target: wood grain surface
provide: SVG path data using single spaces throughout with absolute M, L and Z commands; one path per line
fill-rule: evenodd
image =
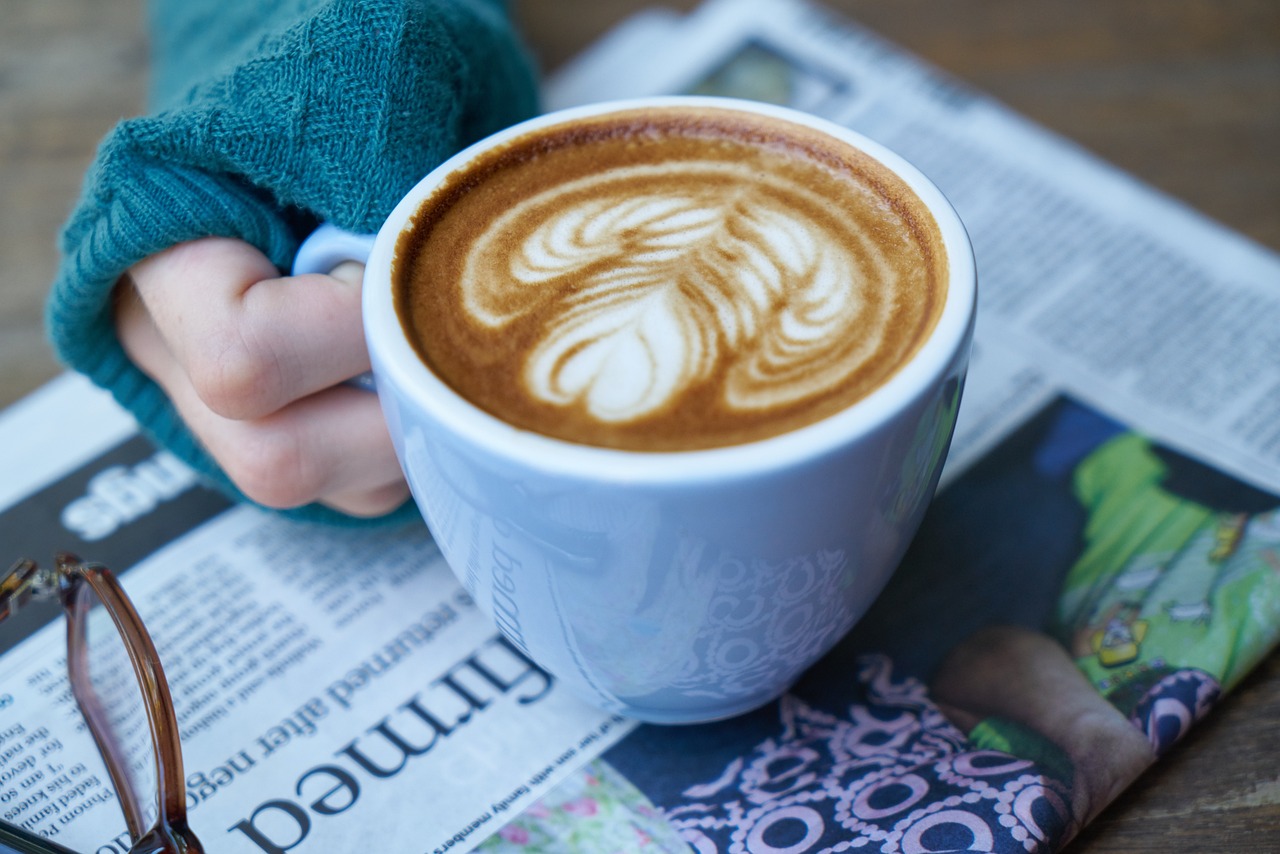
M 1275 0 L 827 0 L 830 5 L 1162 190 L 1266 245 L 1280 251 L 1280 3 Z M 41 330 L 41 306 L 56 265 L 56 237 L 98 141 L 116 121 L 143 109 L 147 59 L 142 0 L 2 0 L 0 18 L 0 406 L 9 404 L 58 372 Z M 1273 656 L 1178 747 L 1117 801 L 1071 845 L 1072 852 L 1280 852 L 1280 658 Z M 645 3 L 622 0 L 513 0 L 517 18 L 542 68 L 551 70 Z M 670 8 L 692 9 L 693 0 L 667 0 Z

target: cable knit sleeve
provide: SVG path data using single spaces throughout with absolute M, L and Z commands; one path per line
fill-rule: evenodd
M 114 394 L 150 435 L 236 499 L 244 499 L 181 422 L 163 392 L 130 363 L 114 334 L 110 298 L 116 281 L 135 262 L 177 243 L 208 236 L 236 237 L 257 246 L 282 270 L 288 269 L 299 240 L 320 220 L 358 231 L 374 232 L 404 193 L 431 168 L 468 143 L 534 113 L 537 106 L 533 73 L 499 0 L 300 0 L 265 3 L 249 0 L 159 0 L 151 6 L 153 65 L 150 113 L 120 123 L 101 144 L 61 240 L 62 262 L 47 305 L 47 325 L 54 347 L 65 362 Z M 340 515 L 315 506 L 287 512 L 300 517 L 341 521 Z

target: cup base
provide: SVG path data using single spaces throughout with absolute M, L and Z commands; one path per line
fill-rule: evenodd
M 782 696 L 791 686 L 781 690 L 753 696 L 732 704 L 703 706 L 669 707 L 635 704 L 619 700 L 611 710 L 627 718 L 650 724 L 675 726 L 711 723 L 736 717 L 757 710 Z

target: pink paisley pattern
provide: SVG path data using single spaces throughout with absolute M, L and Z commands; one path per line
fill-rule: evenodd
M 824 854 L 860 850 L 907 854 L 944 851 L 1019 852 L 1058 847 L 1064 840 L 1071 824 L 1068 786 L 1041 773 L 1031 761 L 995 751 L 974 749 L 929 699 L 923 685 L 913 678 L 895 679 L 888 657 L 867 655 L 859 660 L 858 680 L 865 690 L 866 702 L 850 706 L 846 717 L 827 714 L 789 695 L 781 703 L 781 735 L 760 742 L 752 753 L 733 762 L 715 779 L 685 788 L 683 803 L 666 806 L 666 816 L 698 854 Z

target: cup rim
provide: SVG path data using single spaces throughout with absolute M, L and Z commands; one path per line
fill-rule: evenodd
M 376 380 L 389 383 L 416 408 L 468 443 L 524 468 L 586 479 L 638 483 L 663 483 L 744 477 L 816 460 L 877 430 L 924 393 L 943 375 L 969 342 L 976 314 L 977 284 L 973 250 L 963 223 L 941 190 L 914 165 L 880 143 L 831 121 L 786 107 L 733 98 L 679 95 L 605 101 L 546 113 L 508 127 L 461 150 L 431 171 L 402 198 L 378 232 L 367 264 L 363 292 L 363 320 Z M 711 448 L 668 451 L 618 449 L 581 444 L 513 426 L 472 403 L 434 374 L 422 361 L 406 337 L 394 304 L 390 269 L 399 234 L 423 202 L 445 178 L 487 150 L 526 133 L 587 117 L 645 107 L 685 107 L 743 111 L 791 122 L 829 134 L 871 156 L 903 179 L 932 213 L 941 234 L 949 271 L 947 297 L 932 333 L 916 353 L 877 389 L 836 413 L 807 425 L 754 441 Z

